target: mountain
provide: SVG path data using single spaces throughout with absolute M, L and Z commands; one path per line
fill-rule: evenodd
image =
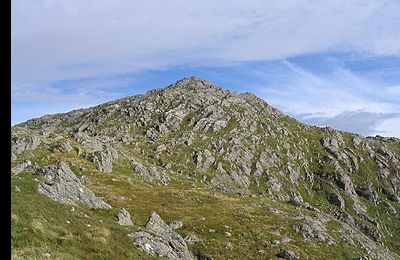
M 67 113 L 43 116 L 12 127 L 11 157 L 12 165 L 11 237 L 13 258 L 90 259 L 152 259 L 157 256 L 178 259 L 400 259 L 400 140 L 396 138 L 366 137 L 337 130 L 306 125 L 282 113 L 251 93 L 238 93 L 226 90 L 199 78 L 191 77 L 180 80 L 169 86 L 86 109 L 75 110 Z

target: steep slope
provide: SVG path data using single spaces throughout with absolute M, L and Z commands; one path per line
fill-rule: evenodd
M 400 140 L 395 138 L 368 138 L 327 128 L 311 127 L 285 115 L 250 93 L 234 93 L 218 87 L 206 81 L 191 76 L 165 88 L 153 90 L 147 93 L 110 102 L 91 108 L 43 117 L 12 127 L 12 185 L 23 186 L 26 191 L 12 193 L 12 212 L 19 220 L 12 224 L 13 248 L 16 256 L 26 253 L 26 248 L 33 247 L 34 255 L 45 247 L 57 252 L 65 252 L 51 240 L 62 236 L 56 231 L 43 243 L 32 243 L 22 230 L 31 228 L 39 240 L 49 235 L 34 228 L 38 218 L 47 218 L 48 214 L 58 217 L 57 212 L 49 212 L 42 203 L 53 203 L 50 198 L 37 194 L 36 185 L 41 185 L 45 167 L 65 161 L 80 181 L 77 186 L 84 184 L 114 208 L 88 210 L 88 205 L 79 204 L 80 211 L 109 232 L 111 239 L 99 242 L 94 234 L 86 237 L 64 223 L 63 232 L 72 235 L 65 246 L 78 250 L 72 255 L 78 257 L 84 251 L 98 251 L 97 257 L 128 257 L 137 254 L 144 258 L 146 254 L 129 244 L 126 228 L 117 227 L 112 218 L 118 208 L 125 207 L 132 212 L 135 225 L 141 226 L 154 209 L 164 213 L 167 220 L 185 219 L 182 232 L 201 237 L 201 241 L 187 246 L 199 259 L 258 258 L 274 257 L 280 249 L 289 248 L 298 256 L 305 259 L 349 258 L 366 255 L 374 259 L 398 259 L 400 252 L 400 224 L 398 212 L 400 208 Z M 84 225 L 84 221 L 76 214 L 67 218 L 75 218 L 77 225 Z M 62 216 L 70 206 L 56 205 Z M 79 250 L 80 239 L 92 244 Z M 52 222 L 48 229 L 57 229 L 60 224 Z M 65 198 L 65 192 L 57 192 L 58 197 Z M 109 248 L 121 248 L 113 253 Z M 73 188 L 60 182 L 61 187 Z

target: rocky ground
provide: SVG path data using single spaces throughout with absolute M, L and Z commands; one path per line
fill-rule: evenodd
M 190 77 L 179 81 L 165 88 L 153 90 L 145 94 L 125 98 L 90 108 L 34 119 L 12 127 L 11 159 L 12 191 L 12 258 L 87 259 L 130 259 L 163 257 L 174 259 L 400 259 L 400 140 L 395 138 L 365 137 L 328 128 L 321 128 L 305 125 L 283 114 L 252 94 L 230 92 L 198 78 Z

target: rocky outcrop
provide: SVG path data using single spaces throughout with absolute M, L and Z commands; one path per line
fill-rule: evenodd
M 368 257 L 368 259 L 391 260 L 396 259 L 391 256 L 391 254 L 388 249 L 384 247 L 363 233 L 357 228 L 352 225 L 345 223 L 343 223 L 341 228 L 339 232 L 344 238 L 346 244 L 353 246 L 358 245 Z
M 65 162 L 60 161 L 56 164 L 40 169 L 39 173 L 44 175 L 44 181 L 39 184 L 37 189 L 39 193 L 43 194 L 51 199 L 64 204 L 75 205 L 79 203 L 83 204 L 92 208 L 111 208 L 111 206 L 106 203 L 101 199 L 95 196 L 91 190 L 85 187 L 72 171 L 69 168 Z
M 168 183 L 170 179 L 168 175 L 163 172 L 158 170 L 156 166 L 152 165 L 148 166 L 145 166 L 138 162 L 133 160 L 132 159 L 131 164 L 135 173 L 136 174 L 143 180 L 150 183 L 159 182 L 166 184 Z
M 196 168 L 202 173 L 206 173 L 209 168 L 215 161 L 215 159 L 214 157 L 209 150 L 205 149 L 207 150 L 201 151 L 196 151 L 194 154 L 194 161 L 196 165 Z
M 107 151 L 95 151 L 91 153 L 86 156 L 86 159 L 92 162 L 97 165 L 98 170 L 107 173 L 111 173 L 112 171 L 113 166 L 112 164 L 114 159 L 115 159 L 119 158 L 113 154 L 110 149 L 105 150 Z
M 311 218 L 307 216 L 303 216 L 299 224 L 298 224 L 293 227 L 295 232 L 301 234 L 304 238 L 305 240 L 309 241 L 313 241 L 324 242 L 330 244 L 334 243 L 334 241 L 330 235 L 329 235 L 327 230 L 325 224 L 327 220 L 325 219 L 327 218 L 322 215 L 317 215 L 317 217 L 313 218 Z
M 196 124 L 193 129 L 194 131 L 198 131 L 209 132 L 209 131 L 213 132 L 217 132 L 222 130 L 227 126 L 228 122 L 226 120 L 216 119 L 211 117 L 209 118 L 203 118 L 199 120 Z
M 146 225 L 145 229 L 129 234 L 128 236 L 134 239 L 134 245 L 140 249 L 153 256 L 164 257 L 175 260 L 180 259 L 194 259 L 193 255 L 189 250 L 184 239 L 162 220 L 160 216 L 156 213 L 152 212 L 150 217 Z
M 11 146 L 11 161 L 14 161 L 17 157 L 21 153 L 26 150 L 35 150 L 41 143 L 41 139 L 34 135 L 30 135 L 32 136 L 28 136 L 22 137 L 16 136 L 12 137 Z

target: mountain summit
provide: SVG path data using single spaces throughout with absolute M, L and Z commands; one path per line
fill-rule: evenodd
M 144 94 L 124 98 L 86 109 L 75 110 L 68 113 L 44 116 L 12 127 L 11 159 L 12 163 L 12 250 L 15 257 L 43 257 L 48 254 L 55 258 L 83 258 L 92 253 L 95 259 L 163 257 L 171 259 L 269 259 L 275 257 L 289 259 L 399 259 L 400 211 L 400 140 L 395 138 L 369 138 L 328 128 L 319 128 L 303 124 L 279 111 L 251 93 L 238 93 L 226 90 L 199 78 L 189 76 L 165 88 L 155 89 Z M 117 223 L 129 223 L 122 226 Z

